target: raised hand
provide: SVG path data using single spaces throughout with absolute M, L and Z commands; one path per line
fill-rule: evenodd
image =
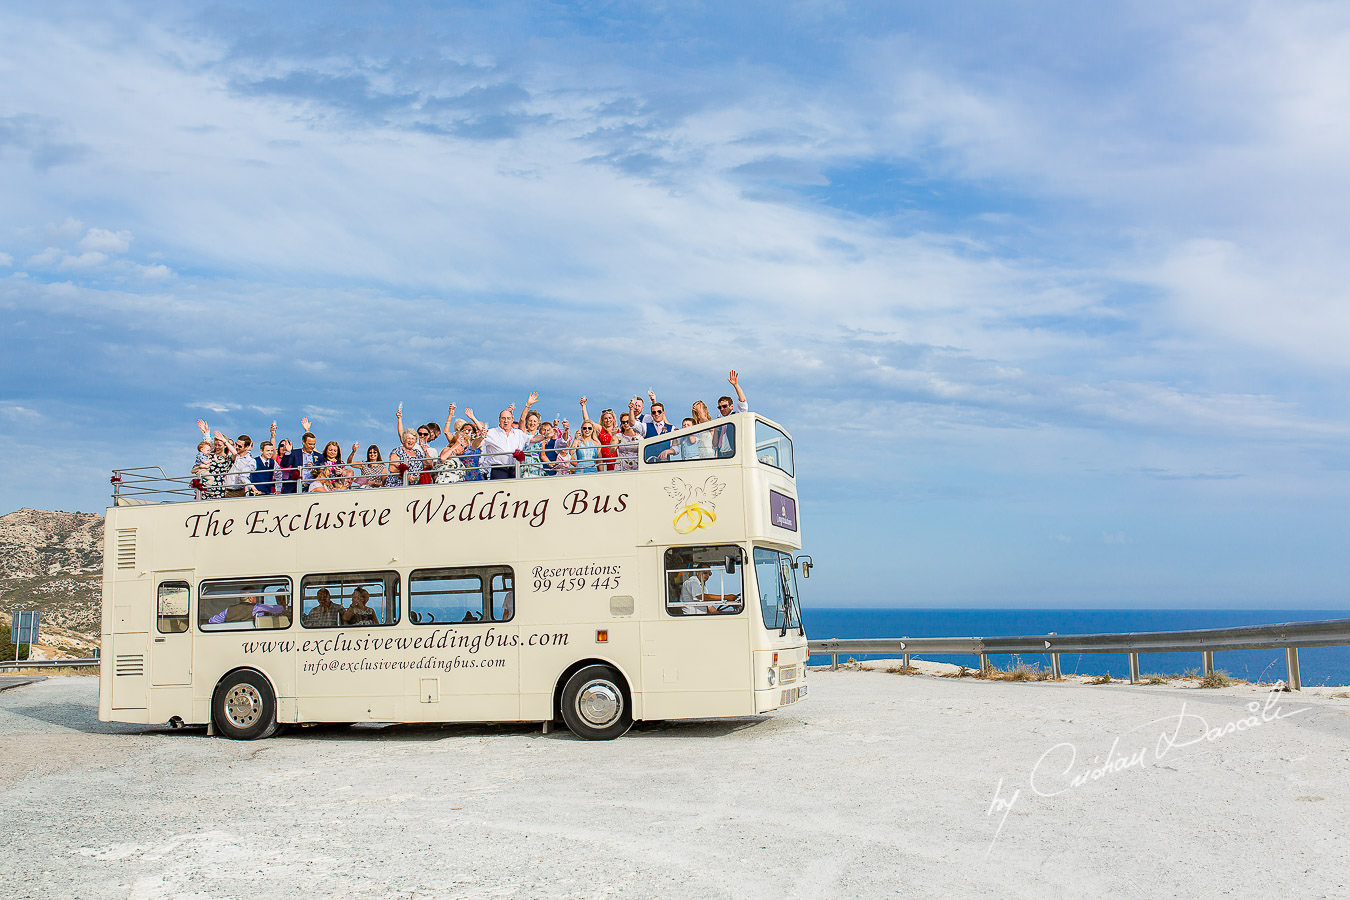
M 653 390 L 649 389 L 647 393 L 650 399 L 654 404 L 656 401 L 656 396 Z
M 472 421 L 476 421 L 476 417 L 473 412 L 472 408 L 465 408 L 465 412 L 467 417 Z
M 210 437 L 210 431 L 205 419 L 197 419 L 197 425 L 204 437 Z
M 277 421 L 272 421 L 270 428 L 270 434 L 274 439 L 277 429 Z
M 455 404 L 451 403 L 448 407 L 448 416 L 452 416 L 456 409 L 457 408 Z
M 514 414 L 515 408 L 516 410 L 516 406 L 514 403 L 508 406 L 508 413 Z
M 302 418 L 301 423 L 303 428 L 305 432 L 311 432 L 311 425 L 310 421 L 306 418 Z
M 588 397 L 582 396 L 579 401 L 581 406 L 585 406 L 588 401 Z
M 735 370 L 731 370 L 729 374 L 728 381 L 731 385 L 736 386 L 738 385 L 738 374 Z
M 356 441 L 351 446 L 351 450 L 354 454 L 357 449 L 358 449 L 359 445 Z
M 538 400 L 539 396 L 538 392 L 531 392 L 528 397 L 527 405 L 532 405 Z

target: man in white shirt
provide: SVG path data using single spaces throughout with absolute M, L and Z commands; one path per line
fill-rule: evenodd
M 716 605 L 721 604 L 733 603 L 740 594 L 709 594 L 705 592 L 707 580 L 712 576 L 710 568 L 705 567 L 697 570 L 692 577 L 687 577 L 682 587 L 681 598 L 682 610 L 685 615 L 697 615 L 717 612 Z M 709 600 L 709 605 L 690 605 L 703 603 Z
M 494 480 L 514 478 L 516 473 L 516 460 L 513 455 L 518 451 L 523 452 L 528 439 L 524 431 L 517 427 L 511 409 L 500 411 L 499 418 L 499 425 L 488 430 L 481 446 L 483 463 L 490 467 L 490 478 Z
M 748 412 L 749 408 L 746 396 L 739 384 L 738 373 L 734 370 L 730 370 L 728 381 L 734 388 L 737 395 L 734 407 L 732 397 L 724 395 L 718 399 L 717 407 L 722 418 L 731 415 L 733 410 L 738 413 Z M 732 430 L 726 426 L 716 430 L 715 439 L 719 458 L 728 458 L 734 455 L 734 442 Z
M 255 471 L 256 460 L 250 453 L 252 445 L 251 437 L 247 435 L 240 435 L 236 442 L 237 454 L 231 468 L 224 478 L 225 496 L 233 497 L 244 496 L 250 483 L 249 476 Z
M 730 370 L 728 381 L 733 387 L 737 395 L 735 403 L 735 412 L 739 413 L 748 412 L 749 408 L 746 396 L 739 384 L 738 373 L 734 370 Z M 721 416 L 727 416 L 731 414 L 733 409 L 733 401 L 731 397 L 725 395 L 719 398 L 717 406 Z

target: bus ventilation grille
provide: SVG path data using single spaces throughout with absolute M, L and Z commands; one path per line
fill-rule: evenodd
M 617 616 L 627 616 L 633 614 L 635 607 L 634 598 L 629 595 L 617 595 L 610 598 L 610 610 L 612 615 Z
M 796 682 L 800 674 L 800 668 L 796 665 L 787 665 L 779 668 L 778 684 L 783 685 L 787 685 Z
M 134 569 L 136 562 L 136 529 L 119 529 L 117 533 L 116 548 L 116 564 L 118 569 Z
M 144 654 L 127 654 L 115 656 L 114 672 L 115 676 L 144 676 Z

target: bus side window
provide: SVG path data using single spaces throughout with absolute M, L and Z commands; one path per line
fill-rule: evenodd
M 157 594 L 157 628 L 160 633 L 180 633 L 188 630 L 188 606 L 190 591 L 189 583 L 182 581 L 160 583 Z
M 670 548 L 665 553 L 666 611 L 671 616 L 738 615 L 744 608 L 744 601 L 740 563 L 744 562 L 744 551 L 736 545 Z
M 455 624 L 510 621 L 514 614 L 514 571 L 508 566 L 479 566 L 415 570 L 409 577 L 410 617 L 415 624 Z
M 312 574 L 304 576 L 301 583 L 301 623 L 304 628 L 368 627 L 392 625 L 399 621 L 400 577 L 396 571 L 368 571 L 361 572 Z
M 291 583 L 288 577 L 276 576 L 272 577 L 225 579 L 200 582 L 198 589 L 198 626 L 201 631 L 227 631 L 288 628 L 291 620 Z

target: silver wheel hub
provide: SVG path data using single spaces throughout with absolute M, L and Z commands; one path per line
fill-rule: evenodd
M 263 699 L 257 688 L 250 684 L 237 684 L 229 689 L 224 699 L 224 712 L 232 726 L 243 729 L 251 727 L 258 722 L 262 714 Z
M 598 680 L 587 683 L 578 693 L 576 703 L 576 712 L 591 727 L 602 728 L 612 724 L 621 717 L 623 710 L 623 697 L 616 685 L 608 681 Z

